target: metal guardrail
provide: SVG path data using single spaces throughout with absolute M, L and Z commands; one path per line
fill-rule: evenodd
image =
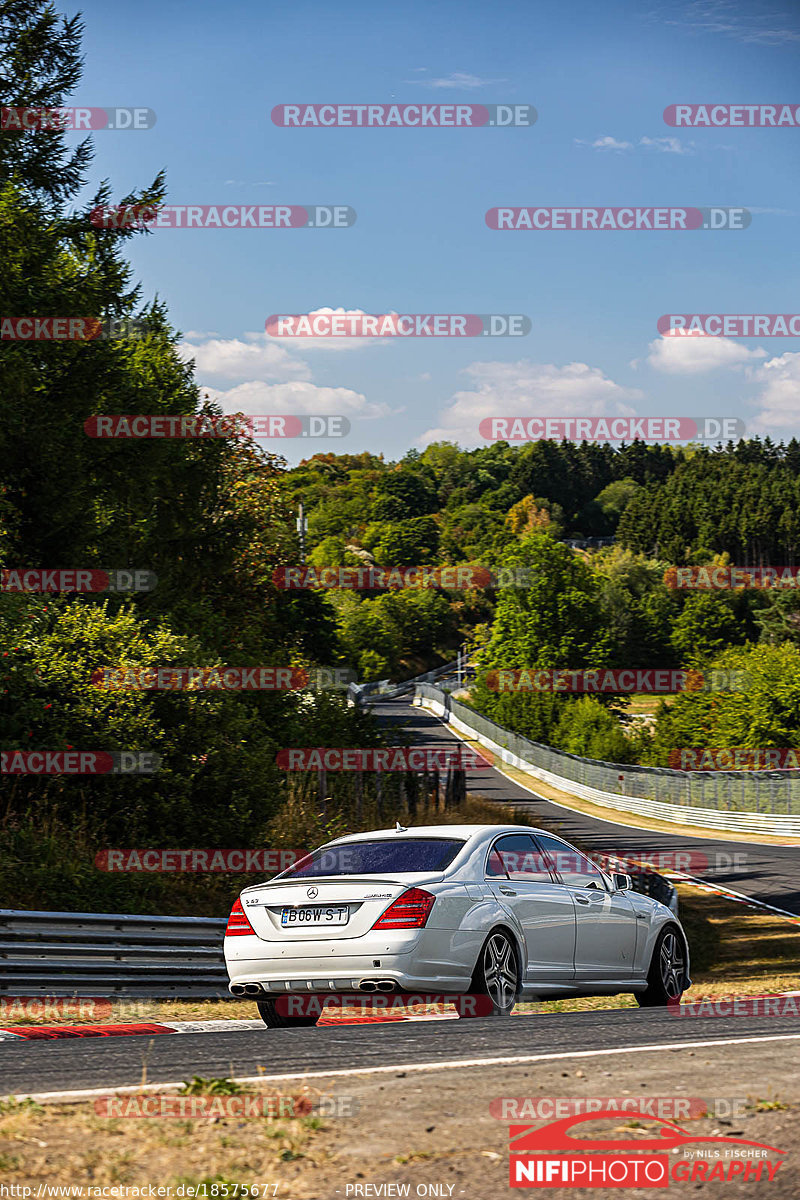
M 378 696 L 382 699 L 391 699 L 412 691 L 417 684 L 426 682 L 431 683 L 441 675 L 446 675 L 458 667 L 458 659 L 397 684 L 395 687 L 382 690 L 391 680 L 385 680 L 362 684 L 352 683 L 348 686 L 348 697 L 355 703 L 359 703 L 365 699 Z
M 563 791 L 599 805 L 667 821 L 745 833 L 764 832 L 775 835 L 800 836 L 800 772 L 713 772 L 685 771 L 605 762 L 576 756 L 530 740 L 504 728 L 431 684 L 421 683 L 415 686 L 415 702 L 423 699 L 452 725 L 471 735 L 510 764 Z
M 222 947 L 226 920 L 222 918 L 178 917 L 31 911 L 0 909 L 0 995 L 150 998 L 230 998 Z
M 184 998 L 232 1000 L 222 949 L 226 919 L 10 910 L 0 910 L 0 996 L 144 999 Z M 650 894 L 677 913 L 677 895 L 669 882 L 652 872 L 633 875 L 633 889 Z

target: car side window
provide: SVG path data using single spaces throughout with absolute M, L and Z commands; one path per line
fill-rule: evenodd
M 557 839 L 548 835 L 537 834 L 536 839 L 552 866 L 566 886 L 577 888 L 591 888 L 606 891 L 607 887 L 602 871 L 584 855 L 576 849 Z
M 504 870 L 500 873 L 512 880 L 526 882 L 553 882 L 548 864 L 541 852 L 535 844 L 531 836 L 523 834 L 512 834 L 500 838 L 495 844 L 490 855 L 490 862 L 493 856 L 502 863 Z
M 507 873 L 496 847 L 493 847 L 489 854 L 485 872 L 487 877 L 496 877 L 507 878 Z

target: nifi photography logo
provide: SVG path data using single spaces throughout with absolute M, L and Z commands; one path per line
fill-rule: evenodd
M 692 1183 L 697 1188 L 708 1182 L 730 1182 L 738 1180 L 761 1186 L 773 1180 L 782 1164 L 785 1152 L 771 1145 L 732 1136 L 708 1135 L 689 1131 L 674 1122 L 660 1118 L 652 1136 L 643 1136 L 640 1128 L 633 1137 L 611 1139 L 574 1136 L 569 1130 L 582 1122 L 614 1119 L 617 1133 L 620 1126 L 631 1122 L 631 1113 L 617 1106 L 590 1113 L 575 1113 L 541 1126 L 509 1125 L 510 1154 L 510 1186 L 537 1188 L 666 1188 L 672 1183 Z

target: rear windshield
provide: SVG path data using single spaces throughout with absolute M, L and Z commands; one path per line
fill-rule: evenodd
M 399 838 L 367 840 L 319 849 L 281 875 L 280 879 L 351 875 L 373 875 L 441 871 L 451 863 L 464 844 L 463 840 L 440 838 Z

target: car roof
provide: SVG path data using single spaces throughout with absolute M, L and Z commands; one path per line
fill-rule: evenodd
M 399 830 L 392 828 L 375 830 L 345 835 L 325 845 L 331 845 L 364 840 L 423 837 L 446 837 L 466 840 L 507 833 L 544 833 L 548 832 L 528 825 L 478 824 L 468 825 L 444 824 L 427 826 L 412 826 Z

